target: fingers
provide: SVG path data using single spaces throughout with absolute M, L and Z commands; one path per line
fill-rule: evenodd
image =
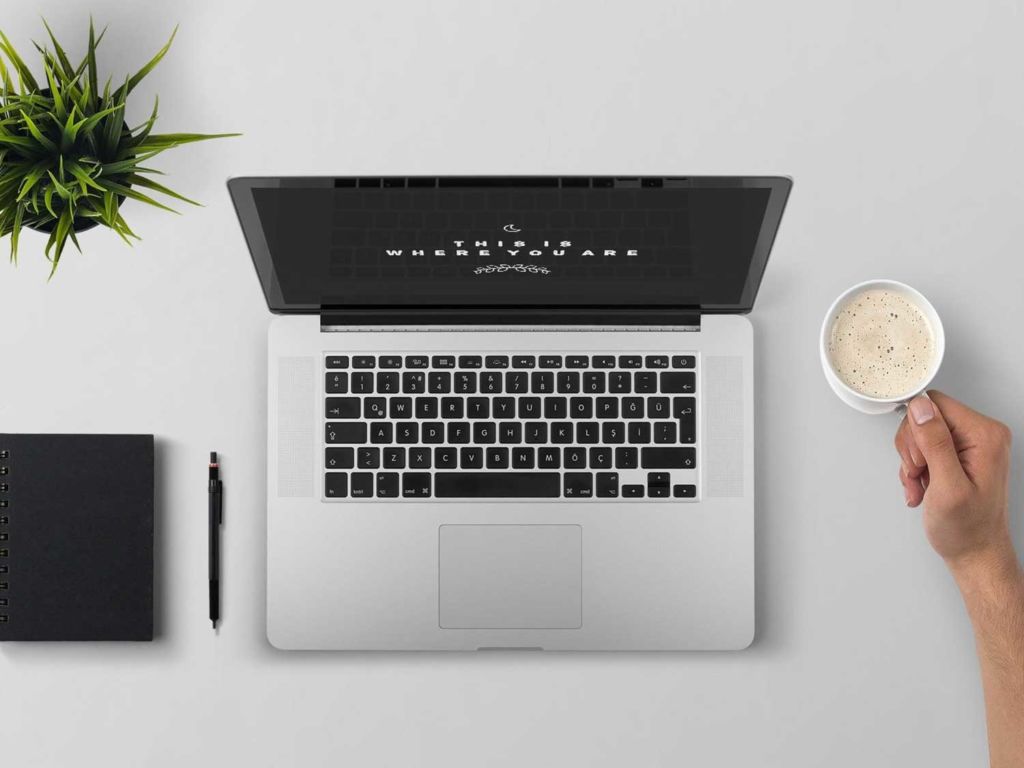
M 905 501 L 908 507 L 917 507 L 922 501 L 924 497 L 925 489 L 923 482 L 923 478 L 914 478 L 908 477 L 901 465 L 899 472 L 899 478 L 904 490 Z
M 960 462 L 952 435 L 941 410 L 926 396 L 918 396 L 909 404 L 907 421 L 913 441 L 922 454 L 928 467 L 929 483 L 948 487 L 952 487 L 968 481 Z
M 924 471 L 926 464 L 924 457 L 914 442 L 906 416 L 904 416 L 897 430 L 894 440 L 895 447 L 900 456 L 904 471 L 909 478 L 916 478 Z

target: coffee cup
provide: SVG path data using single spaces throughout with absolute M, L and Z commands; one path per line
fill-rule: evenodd
M 881 414 L 895 411 L 926 390 L 934 378 L 943 360 L 945 341 L 941 320 L 931 303 L 917 290 L 899 281 L 879 279 L 863 282 L 849 288 L 832 303 L 822 323 L 819 345 L 821 363 L 827 381 L 838 397 L 853 408 L 868 414 Z

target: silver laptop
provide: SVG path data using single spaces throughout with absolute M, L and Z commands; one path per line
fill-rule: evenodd
M 267 635 L 274 647 L 298 650 L 668 650 L 745 648 L 755 635 L 753 337 L 748 319 L 792 182 L 783 177 L 541 177 L 236 178 L 228 184 L 273 319 L 269 330 Z

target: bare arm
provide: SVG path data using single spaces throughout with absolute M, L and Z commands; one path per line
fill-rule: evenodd
M 1024 575 L 1010 539 L 1008 493 L 1011 437 L 1008 428 L 939 392 L 930 392 L 930 398 L 915 398 L 895 438 L 901 459 L 900 478 L 909 507 L 924 506 L 923 523 L 932 547 L 944 558 L 959 587 L 973 626 L 985 697 L 991 767 L 996 768 L 1024 767 Z

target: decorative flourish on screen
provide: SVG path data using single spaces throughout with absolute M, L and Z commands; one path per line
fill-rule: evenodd
M 473 271 L 474 274 L 483 274 L 502 273 L 512 271 L 521 273 L 542 274 L 550 274 L 550 269 L 546 267 L 529 264 L 518 263 L 514 264 L 500 263 L 502 264 L 492 264 L 476 267 Z

